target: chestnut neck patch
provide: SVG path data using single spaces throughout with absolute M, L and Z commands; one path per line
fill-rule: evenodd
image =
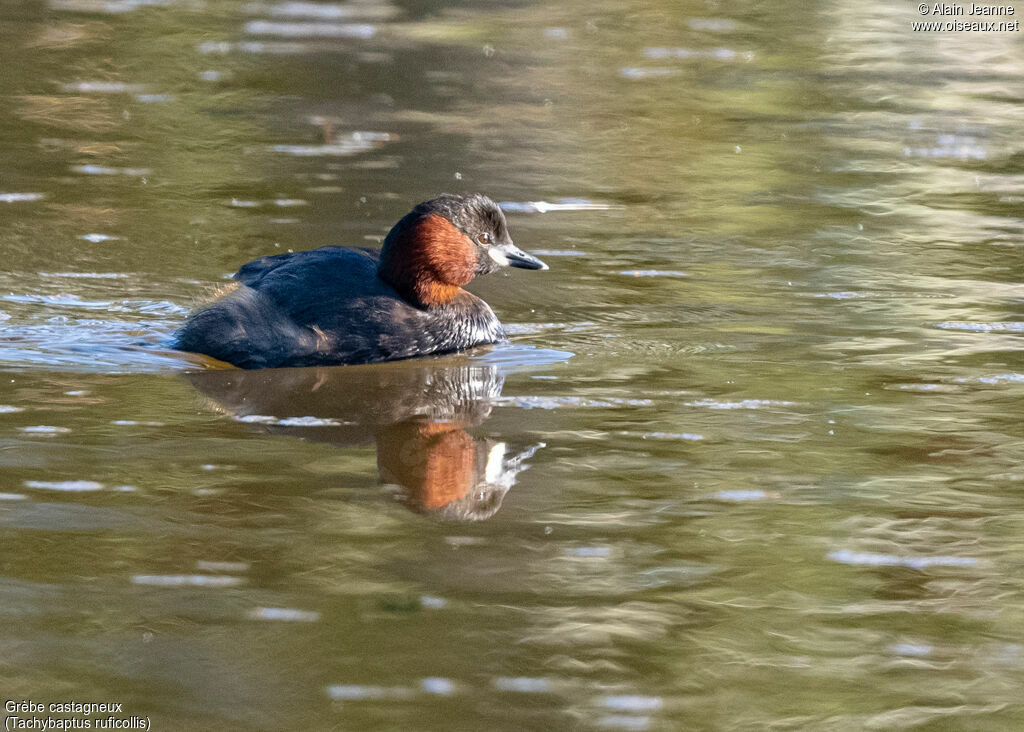
M 403 222 L 399 229 L 390 233 L 382 250 L 379 270 L 380 276 L 400 293 L 404 298 L 424 307 L 451 303 L 461 291 L 461 287 L 472 280 L 477 268 L 477 255 L 473 243 L 447 219 L 437 214 L 431 214 L 408 223 Z

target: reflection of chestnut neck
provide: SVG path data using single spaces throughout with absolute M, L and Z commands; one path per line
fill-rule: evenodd
M 506 460 L 506 444 L 472 436 L 467 431 L 484 422 L 490 415 L 494 398 L 500 395 L 504 377 L 495 367 L 470 363 L 405 362 L 370 366 L 252 371 L 233 370 L 196 372 L 186 377 L 222 409 L 250 423 L 250 429 L 263 430 L 343 447 L 376 443 L 381 481 L 401 486 L 403 501 L 409 508 L 447 520 L 484 520 L 498 511 L 519 469 L 519 457 Z M 297 418 L 323 418 L 323 424 L 313 425 Z
M 472 437 L 456 424 L 408 421 L 383 428 L 378 437 L 378 465 L 383 480 L 401 485 L 406 491 L 407 500 L 411 506 L 420 510 L 435 510 L 461 499 L 475 486 L 476 444 Z

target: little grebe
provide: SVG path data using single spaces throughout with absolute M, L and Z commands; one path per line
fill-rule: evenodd
M 450 352 L 505 340 L 505 334 L 493 311 L 484 301 L 461 288 L 474 278 L 506 266 L 538 270 L 548 269 L 543 262 L 513 245 L 502 210 L 487 196 L 445 194 L 418 205 L 390 230 L 380 251 L 332 246 L 259 258 L 241 267 L 234 277 L 239 284 L 231 293 L 192 313 L 176 336 L 176 349 L 204 354 L 245 369 L 382 362 Z

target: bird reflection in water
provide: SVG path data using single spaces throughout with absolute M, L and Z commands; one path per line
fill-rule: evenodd
M 380 480 L 399 487 L 402 501 L 413 510 L 448 520 L 484 520 L 495 514 L 525 463 L 543 443 L 513 453 L 505 442 L 476 437 L 466 430 L 480 425 L 490 416 L 494 401 L 500 396 L 505 376 L 493 365 L 445 359 L 356 366 L 255 370 L 207 370 L 186 375 L 190 382 L 221 409 L 258 429 L 346 447 L 376 443 Z

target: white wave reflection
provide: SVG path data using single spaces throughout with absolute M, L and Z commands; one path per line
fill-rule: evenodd
M 120 94 L 141 94 L 146 92 L 148 88 L 145 84 L 129 83 L 117 81 L 79 81 L 63 83 L 60 86 L 61 91 L 77 93 Z
M 743 409 L 759 409 L 775 407 L 781 407 L 796 406 L 796 402 L 777 400 L 747 399 L 736 401 L 722 401 L 710 398 L 707 398 L 685 403 L 685 406 L 698 407 L 706 407 L 712 409 L 726 410 Z
M 175 0 L 50 0 L 50 8 L 54 10 L 84 13 L 119 14 L 131 12 L 144 7 L 170 7 Z
M 44 481 L 30 480 L 23 482 L 26 488 L 41 490 L 46 490 L 66 492 L 91 492 L 103 490 L 105 488 L 104 484 L 96 481 L 86 480 L 56 481 Z
M 619 274 L 634 277 L 656 277 L 679 278 L 683 278 L 690 277 L 688 273 L 682 271 L 672 270 L 664 270 L 648 269 L 644 270 L 638 269 L 632 270 L 624 270 L 619 272 Z
M 393 686 L 389 687 L 373 685 L 338 684 L 327 687 L 326 692 L 331 699 L 337 701 L 357 701 L 389 699 L 394 700 L 407 700 L 415 697 L 415 692 L 412 688 L 403 686 Z
M 424 693 L 446 696 L 453 694 L 456 690 L 455 684 L 449 679 L 442 677 L 428 677 L 421 680 L 420 688 Z
M 980 322 L 946 321 L 935 326 L 942 329 L 955 330 L 960 330 L 974 332 L 1024 332 L 1024 322 L 1014 321 L 992 322 Z
M 308 611 L 290 608 L 281 608 L 259 607 L 249 611 L 247 615 L 250 619 L 270 621 L 297 622 L 317 622 L 321 618 L 320 613 L 313 611 Z
M 645 57 L 653 59 L 679 59 L 684 60 L 709 59 L 729 61 L 734 60 L 751 61 L 754 57 L 754 52 L 738 52 L 728 48 L 700 49 L 695 49 L 679 47 L 650 47 L 643 50 Z
M 106 273 L 84 272 L 40 272 L 38 276 L 49 278 L 84 279 L 124 279 L 129 276 L 124 273 Z
M 995 385 L 1015 383 L 1024 383 L 1024 374 L 1020 373 L 1013 372 L 1009 373 L 988 376 L 984 376 L 973 378 L 969 378 L 961 377 L 954 380 L 958 383 L 979 383 L 989 385 Z
M 245 583 L 244 578 L 222 575 L 135 575 L 131 577 L 132 584 L 169 587 L 182 587 L 186 586 L 193 587 L 220 588 L 238 586 Z
M 246 415 L 234 417 L 235 421 L 250 424 L 263 424 L 290 427 L 326 427 L 348 425 L 355 423 L 341 421 L 334 419 L 308 416 L 281 418 L 263 415 Z
M 267 35 L 291 38 L 344 38 L 369 39 L 376 35 L 376 27 L 369 24 L 348 24 L 304 22 L 279 22 L 260 20 L 246 23 L 244 29 L 248 35 Z
M 858 552 L 850 550 L 838 550 L 828 554 L 826 558 L 845 564 L 867 566 L 882 566 L 905 567 L 915 569 L 925 569 L 932 566 L 955 567 L 968 567 L 978 565 L 978 560 L 971 557 L 941 556 L 904 556 L 889 554 Z
M 42 200 L 46 195 L 42 193 L 30 192 L 10 192 L 6 193 L 0 193 L 0 203 L 30 202 Z
M 549 679 L 536 677 L 498 677 L 492 680 L 492 686 L 499 691 L 530 694 L 541 693 L 549 693 L 553 688 Z
M 386 4 L 325 4 L 292 0 L 278 3 L 256 2 L 249 3 L 245 9 L 249 14 L 293 18 L 315 18 L 321 20 L 337 20 L 357 18 L 365 19 L 370 18 L 383 20 L 397 15 L 398 9 Z
M 576 198 L 563 198 L 555 202 L 539 201 L 529 201 L 521 202 L 503 201 L 498 204 L 504 211 L 513 212 L 542 213 L 570 211 L 607 210 L 619 208 L 611 204 L 598 203 Z
M 73 166 L 72 170 L 83 174 L 90 175 L 116 176 L 121 175 L 129 177 L 140 177 L 148 175 L 152 173 L 152 169 L 142 168 L 117 168 L 90 164 Z
M 81 235 L 77 238 L 93 243 L 101 243 L 109 241 L 118 240 L 120 237 L 96 233 L 87 234 Z
M 601 704 L 606 707 L 620 711 L 637 712 L 646 712 L 658 710 L 663 706 L 663 701 L 661 697 L 654 696 L 634 695 L 612 695 L 601 698 Z
M 674 76 L 682 73 L 679 69 L 664 67 L 648 67 L 644 68 L 638 67 L 623 67 L 620 71 L 620 75 L 629 79 L 642 79 Z
M 297 145 L 289 144 L 279 144 L 271 146 L 272 151 L 299 157 L 317 157 L 322 156 L 329 157 L 344 156 L 375 149 L 380 147 L 382 143 L 391 141 L 395 138 L 390 134 L 385 132 L 365 131 L 356 131 L 346 136 L 339 136 L 329 143 L 312 145 L 308 144 Z
M 597 398 L 573 397 L 569 396 L 557 397 L 531 396 L 509 396 L 496 399 L 495 403 L 501 405 L 514 406 L 526 409 L 538 408 L 549 410 L 567 407 L 590 408 L 610 408 L 624 406 L 648 406 L 654 403 L 649 399 Z
M 71 429 L 66 427 L 49 425 L 34 425 L 32 426 L 26 426 L 21 428 L 21 432 L 28 434 L 45 434 L 50 435 L 71 433 Z

